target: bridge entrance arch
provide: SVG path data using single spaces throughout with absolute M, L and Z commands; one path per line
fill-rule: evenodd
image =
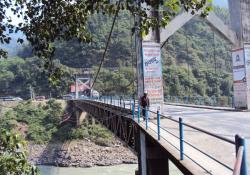
M 214 12 L 210 12 L 208 17 L 206 19 L 209 25 L 216 29 L 219 33 L 233 45 L 232 53 L 233 73 L 233 78 L 234 108 L 243 108 L 250 109 L 250 43 L 250 0 L 244 0 L 238 1 L 232 0 L 228 0 L 228 3 L 231 21 L 230 26 L 226 25 L 220 18 L 218 18 Z M 171 36 L 178 30 L 182 27 L 194 17 L 200 15 L 200 10 L 194 15 L 190 13 L 183 12 L 177 16 L 167 25 L 165 29 L 161 29 L 160 36 L 162 46 L 166 43 L 168 38 Z

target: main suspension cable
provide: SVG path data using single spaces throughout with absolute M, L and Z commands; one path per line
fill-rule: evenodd
M 121 0 L 119 0 L 117 9 L 114 17 L 113 20 L 110 32 L 108 38 L 105 48 L 102 58 L 101 62 L 98 68 L 98 70 L 95 77 L 91 87 L 92 90 L 94 86 L 99 74 L 102 67 L 103 63 L 105 59 L 105 57 L 109 43 L 110 43 L 111 36 L 113 31 L 114 26 L 118 13 L 120 9 L 120 4 Z

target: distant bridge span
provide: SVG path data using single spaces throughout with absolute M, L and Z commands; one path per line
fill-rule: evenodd
M 138 166 L 139 175 L 169 175 L 169 161 L 172 161 L 181 172 L 185 175 L 203 175 L 207 174 L 220 175 L 232 175 L 234 170 L 234 165 L 228 165 L 220 161 L 200 150 L 196 147 L 185 141 L 181 135 L 176 135 L 176 133 L 172 133 L 157 125 L 160 120 L 171 120 L 178 125 L 179 123 L 173 119 L 167 118 L 169 119 L 164 118 L 156 113 L 152 113 L 150 120 L 142 121 L 137 112 L 135 112 L 135 108 L 129 109 L 101 102 L 89 100 L 74 100 L 69 103 L 74 112 L 74 116 L 78 119 L 82 112 L 86 112 L 107 128 L 128 145 L 138 157 Z M 222 137 L 222 141 L 227 143 L 235 150 L 235 142 Z M 235 162 L 235 155 L 228 155 L 228 159 L 230 156 Z M 185 158 L 181 161 L 181 154 Z M 179 151 L 183 149 L 185 151 Z

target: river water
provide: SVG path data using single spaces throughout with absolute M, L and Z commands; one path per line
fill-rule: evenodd
M 124 165 L 119 165 L 103 167 L 99 166 L 100 167 L 82 168 L 63 167 L 44 166 L 39 166 L 39 167 L 41 174 L 42 175 L 134 175 L 137 168 L 137 165 L 135 164 L 130 165 L 126 164 L 122 164 Z
M 136 170 L 138 166 L 135 164 L 121 164 L 123 165 L 119 165 L 111 166 L 101 167 L 81 168 L 63 167 L 43 166 L 39 166 L 40 172 L 41 170 L 41 175 L 134 175 Z M 181 175 L 181 174 L 170 162 L 170 175 Z

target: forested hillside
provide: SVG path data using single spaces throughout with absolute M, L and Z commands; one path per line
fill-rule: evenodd
M 162 51 L 164 83 L 164 91 L 165 95 L 176 95 L 180 96 L 184 95 L 209 97 L 214 96 L 230 96 L 232 92 L 231 57 L 230 51 L 231 47 L 218 33 L 213 31 L 206 23 L 204 19 L 195 18 L 186 25 L 169 39 Z M 6 94 L 27 97 L 29 86 L 34 87 L 36 93 L 42 95 L 49 95 L 50 91 L 55 96 L 59 96 L 66 93 L 69 89 L 69 85 L 73 80 L 71 70 L 65 67 L 81 68 L 92 67 L 95 71 L 100 62 L 112 21 L 112 17 L 107 16 L 95 15 L 89 21 L 89 30 L 93 35 L 92 42 L 79 44 L 78 41 L 72 40 L 68 42 L 57 41 L 53 44 L 57 47 L 55 54 L 55 60 L 59 60 L 58 65 L 62 66 L 66 74 L 60 83 L 55 86 L 49 84 L 47 80 L 47 74 L 42 69 L 39 58 L 33 57 L 30 46 L 25 46 L 18 54 L 19 58 L 5 60 L 0 62 L 0 87 L 0 95 Z M 133 25 L 133 18 L 128 13 L 120 14 L 116 23 L 102 71 L 97 81 L 95 88 L 103 94 L 110 95 L 116 94 L 123 95 L 130 95 L 134 93 L 136 88 L 134 83 L 135 77 L 135 69 L 136 61 L 134 43 L 134 37 L 131 37 L 131 28 Z M 216 7 L 215 11 L 227 24 L 229 20 L 227 10 Z M 117 71 L 109 70 L 110 67 L 116 67 Z
M 229 96 L 231 93 L 232 84 L 231 63 L 230 45 L 215 32 L 208 27 L 205 22 L 203 22 L 199 19 L 194 19 L 169 39 L 164 48 L 163 54 L 164 66 L 165 88 L 165 93 L 175 95 L 185 95 L 214 96 Z
M 4 96 L 8 95 L 19 96 L 26 99 L 30 97 L 30 88 L 32 88 L 36 95 L 43 95 L 57 97 L 67 92 L 69 88 L 68 86 L 73 80 L 71 76 L 71 69 L 66 66 L 56 63 L 61 68 L 64 73 L 64 75 L 57 84 L 50 83 L 49 79 L 48 72 L 44 70 L 42 61 L 36 57 L 32 57 L 28 59 L 24 60 L 24 59 L 17 57 L 9 58 L 5 60 L 0 60 L 0 96 Z

